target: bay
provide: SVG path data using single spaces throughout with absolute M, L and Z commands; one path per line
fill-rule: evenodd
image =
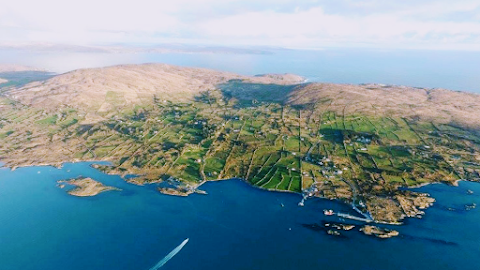
M 301 195 L 266 191 L 252 187 L 239 179 L 205 183 L 202 187 L 209 195 L 194 194 L 187 197 L 177 197 L 159 194 L 153 186 L 138 186 L 127 183 L 118 176 L 106 175 L 92 168 L 88 162 L 66 164 L 60 169 L 48 166 L 19 168 L 13 171 L 6 168 L 0 169 L 0 269 L 98 270 L 122 269 L 129 270 L 150 269 L 188 237 L 188 244 L 160 269 L 410 269 L 478 269 L 480 249 L 479 214 L 477 209 L 465 211 L 464 204 L 480 203 L 480 184 L 462 181 L 459 187 L 450 187 L 439 183 L 418 189 L 431 194 L 438 200 L 423 219 L 408 219 L 405 225 L 390 227 L 400 231 L 401 237 L 383 240 L 366 236 L 355 230 L 344 233 L 344 238 L 333 237 L 322 231 L 314 231 L 302 225 L 329 221 L 322 213 L 323 208 L 350 212 L 349 206 L 339 202 L 320 199 L 308 199 L 304 207 L 298 207 Z M 57 186 L 56 181 L 81 176 L 93 178 L 107 185 L 118 187 L 123 190 L 106 192 L 94 197 L 82 198 L 71 196 Z M 474 194 L 468 195 L 466 190 L 472 190 Z

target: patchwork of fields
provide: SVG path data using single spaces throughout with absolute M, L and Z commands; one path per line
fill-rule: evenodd
M 241 100 L 217 90 L 204 92 L 192 103 L 175 103 L 154 98 L 151 105 L 137 106 L 97 117 L 73 108 L 61 107 L 54 113 L 27 106 L 6 98 L 0 99 L 0 160 L 10 167 L 44 164 L 58 165 L 67 161 L 96 160 L 110 160 L 112 166 L 96 166 L 103 171 L 124 176 L 138 175 L 127 180 L 139 184 L 162 182 L 170 187 L 164 191 L 174 189 L 180 193 L 190 194 L 204 181 L 239 177 L 263 189 L 303 193 L 305 197 L 314 196 L 345 201 L 372 215 L 376 221 L 395 223 L 407 216 L 418 216 L 431 201 L 427 195 L 399 189 L 434 182 L 445 182 L 453 184 L 460 179 L 477 180 L 480 172 L 479 155 L 480 138 L 474 133 L 451 125 L 434 123 L 418 119 L 384 115 L 368 115 L 352 112 L 341 114 L 337 110 L 328 110 L 329 106 L 337 106 L 330 100 L 322 100 L 315 104 L 288 106 L 279 101 L 253 97 Z M 108 92 L 106 99 L 113 101 L 120 97 Z

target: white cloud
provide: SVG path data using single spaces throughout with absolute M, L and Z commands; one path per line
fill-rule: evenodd
M 318 1 L 269 0 L 263 1 L 243 0 L 178 0 L 174 1 L 156 0 L 138 0 L 132 1 L 94 0 L 72 1 L 48 0 L 41 1 L 25 0 L 0 0 L 0 18 L 0 33 L 3 41 L 18 42 L 45 42 L 75 44 L 128 43 L 196 42 L 223 45 L 263 45 L 297 47 L 352 46 L 423 48 L 436 49 L 480 49 L 480 22 L 474 19 L 468 20 L 450 20 L 445 18 L 452 14 L 480 10 L 480 2 L 473 0 L 439 1 L 387 1 L 371 0 L 363 1 L 341 0 L 335 2 L 341 6 L 336 8 L 331 1 L 322 0 Z M 478 13 L 471 18 L 479 17 Z
M 9 21 L 15 20 L 15 27 L 25 31 L 27 40 L 78 43 L 104 42 L 128 32 L 144 32 L 152 34 L 157 32 L 168 33 L 173 30 L 180 23 L 177 19 L 165 12 L 175 7 L 165 5 L 161 5 L 154 1 L 139 0 L 128 3 L 117 1 L 99 1 L 87 0 L 74 2 L 53 0 L 39 1 L 21 1 L 11 1 L 4 6 L 0 12 L 0 24 L 5 25 L 4 15 L 10 16 Z M 103 39 L 101 35 L 107 35 Z
M 207 21 L 200 25 L 200 29 L 207 35 L 218 39 L 222 38 L 229 40 L 236 39 L 248 41 L 255 40 L 260 40 L 271 45 L 280 40 L 287 46 L 320 46 L 327 44 L 338 43 L 338 45 L 347 45 L 347 43 L 365 44 L 365 43 L 389 46 L 416 44 L 431 43 L 434 47 L 454 44 L 476 35 L 475 42 L 480 42 L 480 22 L 451 22 L 425 21 L 421 16 L 417 19 L 404 17 L 395 12 L 381 15 L 355 16 L 351 17 L 347 16 L 326 14 L 322 8 L 313 8 L 306 11 L 291 13 L 279 13 L 270 11 L 241 14 L 225 18 Z

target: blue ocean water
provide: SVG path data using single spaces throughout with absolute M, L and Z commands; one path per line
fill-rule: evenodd
M 233 72 L 246 75 L 252 75 L 268 73 L 293 73 L 304 76 L 311 81 L 358 84 L 363 83 L 378 83 L 433 88 L 442 88 L 480 93 L 480 77 L 477 72 L 480 68 L 480 51 L 430 51 L 408 50 L 352 49 L 328 49 L 315 51 L 276 49 L 267 49 L 272 53 L 268 54 L 180 53 L 124 53 L 52 52 L 31 52 L 23 50 L 0 50 L 0 64 L 5 63 L 30 65 L 47 69 L 57 72 L 65 72 L 73 69 L 124 64 L 133 64 L 157 62 L 193 67 L 200 67 Z
M 296 194 L 270 192 L 257 189 L 239 180 L 209 182 L 202 187 L 209 195 L 195 194 L 185 198 L 159 194 L 153 187 L 128 184 L 117 176 L 106 175 L 90 167 L 90 163 L 67 163 L 60 169 L 49 167 L 28 167 L 15 170 L 0 169 L 0 269 L 5 270 L 65 270 L 118 270 L 148 270 L 187 238 L 191 239 L 179 253 L 160 269 L 243 269 L 385 269 L 394 270 L 437 269 L 478 269 L 480 262 L 480 213 L 478 209 L 464 210 L 464 204 L 480 203 L 480 183 L 461 182 L 459 187 L 450 187 L 440 184 L 423 187 L 418 190 L 431 193 L 438 201 L 422 219 L 409 219 L 404 226 L 394 227 L 401 233 L 401 237 L 384 240 L 368 237 L 356 231 L 346 232 L 344 238 L 338 238 L 306 228 L 302 224 L 318 223 L 325 219 L 321 211 L 326 208 L 349 212 L 348 206 L 337 202 L 320 199 L 308 200 L 303 208 L 296 205 L 302 197 Z M 79 176 L 91 177 L 108 185 L 119 187 L 123 191 L 110 191 L 94 197 L 81 198 L 68 195 L 65 190 L 56 186 L 56 181 Z M 475 192 L 470 195 L 466 194 L 468 189 Z

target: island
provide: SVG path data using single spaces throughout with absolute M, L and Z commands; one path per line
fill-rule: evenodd
M 87 178 L 79 177 L 80 178 L 73 179 L 66 181 L 58 181 L 60 188 L 64 188 L 66 184 L 75 186 L 74 189 L 68 191 L 68 194 L 79 197 L 86 197 L 95 196 L 103 192 L 115 190 L 120 191 L 120 189 L 114 187 L 106 186 L 99 182 L 91 178 Z
M 355 228 L 355 225 L 351 224 L 336 223 L 324 222 L 324 227 L 329 227 L 333 228 L 337 230 L 341 230 L 348 231 L 353 230 L 351 229 Z
M 392 230 L 384 228 L 377 227 L 377 226 L 366 225 L 361 228 L 360 227 L 360 231 L 364 233 L 365 235 L 369 235 L 376 236 L 376 237 L 384 239 L 394 237 L 399 235 L 399 232 L 395 230 Z
M 144 64 L 77 70 L 46 79 L 2 90 L 0 98 L 0 161 L 12 168 L 44 164 L 58 164 L 75 161 L 109 161 L 110 165 L 95 165 L 97 169 L 109 174 L 119 175 L 136 185 L 175 183 L 157 189 L 162 193 L 185 196 L 195 192 L 204 182 L 239 178 L 256 187 L 267 190 L 298 193 L 306 200 L 316 197 L 340 201 L 350 205 L 358 214 L 357 220 L 389 224 L 401 224 L 406 217 L 420 218 L 435 201 L 429 194 L 417 192 L 414 188 L 433 183 L 456 185 L 459 180 L 478 181 L 480 174 L 480 95 L 447 90 L 377 84 L 354 85 L 323 83 L 305 83 L 302 77 L 290 74 L 247 76 L 212 70 L 181 67 L 161 64 Z

